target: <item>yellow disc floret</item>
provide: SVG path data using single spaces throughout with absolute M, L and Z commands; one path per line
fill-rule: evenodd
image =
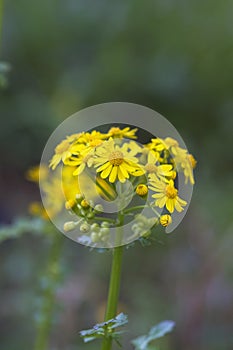
M 109 162 L 114 166 L 118 166 L 122 164 L 124 159 L 124 156 L 122 152 L 118 151 L 116 151 L 112 152 L 109 156 Z

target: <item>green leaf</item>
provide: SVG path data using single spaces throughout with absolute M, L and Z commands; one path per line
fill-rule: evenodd
M 18 218 L 10 225 L 8 225 L 0 226 L 0 242 L 4 241 L 4 240 L 16 238 L 20 237 L 26 233 L 40 234 L 45 231 L 45 229 L 46 225 L 44 221 L 38 218 L 39 219 Z
M 83 339 L 85 343 L 95 340 L 95 339 L 112 337 L 118 344 L 120 344 L 118 340 L 119 335 L 123 332 L 115 332 L 114 330 L 119 327 L 124 326 L 127 322 L 128 324 L 128 318 L 126 314 L 121 313 L 114 318 L 102 323 L 97 324 L 90 329 L 80 331 L 80 335 Z
M 166 334 L 172 331 L 175 325 L 176 324 L 172 321 L 164 321 L 160 323 L 159 324 L 152 327 L 147 335 L 144 335 L 137 338 L 132 341 L 132 344 L 135 346 L 135 350 L 149 350 L 148 345 L 151 342 L 157 339 L 162 337 Z

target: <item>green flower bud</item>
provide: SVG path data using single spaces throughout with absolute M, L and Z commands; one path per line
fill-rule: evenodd
M 97 232 L 92 232 L 91 235 L 91 239 L 93 243 L 95 243 L 99 242 L 99 236 Z
M 80 203 L 83 199 L 83 195 L 81 194 L 76 194 L 76 200 Z
M 131 229 L 133 230 L 131 231 L 134 231 L 138 229 L 138 224 L 135 223 L 133 224 Z
M 93 212 L 90 212 L 87 214 L 87 218 L 90 219 L 94 218 L 94 213 Z
M 70 222 L 66 222 L 63 227 L 64 231 L 67 232 L 71 231 L 75 229 L 77 225 L 77 223 L 72 221 L 68 221 Z
M 104 227 L 100 229 L 101 236 L 104 236 L 109 234 L 110 230 L 109 228 L 105 227 Z
M 110 223 L 106 221 L 104 221 L 101 223 L 101 227 L 105 227 L 106 228 L 110 227 Z
M 95 223 L 94 222 L 91 226 L 91 230 L 93 230 L 97 228 L 99 228 L 99 224 Z
M 80 231 L 84 233 L 85 233 L 89 232 L 90 228 L 90 225 L 87 223 L 83 223 L 80 227 Z
M 95 204 L 94 210 L 97 212 L 103 212 L 104 209 L 102 205 L 101 204 L 97 204 L 96 206 Z

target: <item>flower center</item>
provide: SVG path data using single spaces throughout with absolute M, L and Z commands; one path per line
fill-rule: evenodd
M 157 169 L 156 165 L 155 165 L 151 163 L 147 163 L 145 166 L 145 170 L 149 173 L 156 173 Z
M 109 156 L 109 161 L 112 165 L 117 166 L 121 165 L 123 163 L 124 157 L 122 152 L 119 151 L 116 151 L 112 152 Z
M 177 189 L 176 189 L 172 186 L 171 185 L 167 185 L 166 188 L 166 196 L 169 198 L 174 199 L 177 195 L 177 191 L 178 193 Z
M 70 145 L 70 144 L 67 140 L 63 140 L 65 141 L 61 142 L 61 144 L 57 145 L 56 149 L 55 150 L 56 154 L 61 154 L 69 149 Z

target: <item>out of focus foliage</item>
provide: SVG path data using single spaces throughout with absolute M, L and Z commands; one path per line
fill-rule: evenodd
M 1 56 L 0 61 L 8 62 L 12 69 L 7 74 L 8 85 L 0 91 L 0 113 L 1 117 L 0 138 L 0 185 L 1 189 L 0 220 L 4 225 L 13 222 L 15 217 L 25 216 L 29 202 L 40 199 L 35 185 L 24 180 L 25 171 L 30 165 L 38 164 L 45 142 L 56 126 L 71 114 L 82 108 L 99 103 L 113 101 L 125 101 L 146 105 L 166 116 L 176 127 L 183 137 L 190 151 L 198 160 L 196 185 L 191 207 L 182 224 L 172 236 L 161 236 L 161 243 L 143 248 L 139 246 L 128 250 L 125 255 L 121 307 L 130 316 L 131 335 L 124 338 L 126 343 L 133 337 L 146 332 L 151 325 L 165 318 L 174 319 L 177 325 L 174 335 L 160 349 L 219 350 L 229 350 L 232 346 L 232 280 L 233 274 L 231 254 L 233 221 L 232 178 L 233 81 L 232 77 L 233 51 L 232 1 L 201 0 L 115 1 L 102 0 L 96 1 L 87 0 L 47 1 L 7 0 L 4 7 L 4 21 Z M 58 306 L 51 335 L 51 348 L 72 350 L 81 346 L 77 331 L 102 320 L 107 284 L 108 268 L 111 256 L 90 251 L 65 239 L 62 261 L 65 279 L 56 294 Z M 17 240 L 5 240 L 1 247 L 1 297 L 2 305 L 0 313 L 1 337 L 1 347 L 8 350 L 31 348 L 35 337 L 35 327 L 33 320 L 37 290 L 38 277 L 46 268 L 48 245 L 40 236 L 24 235 Z M 89 350 L 95 349 L 95 345 L 89 344 Z

